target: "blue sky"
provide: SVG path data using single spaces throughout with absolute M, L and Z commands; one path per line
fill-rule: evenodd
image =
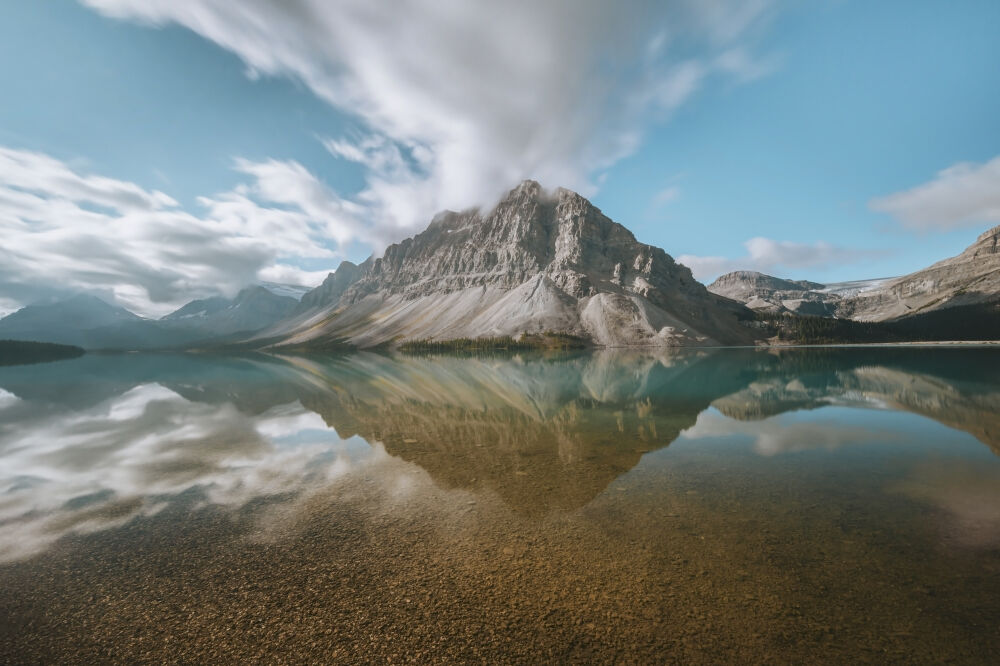
M 315 284 L 343 258 L 357 260 L 421 229 L 438 209 L 487 204 L 523 177 L 579 190 L 644 241 L 660 246 L 708 280 L 724 270 L 751 268 L 789 277 L 832 281 L 903 274 L 957 253 L 1000 216 L 1000 106 L 1000 3 L 989 0 L 772 2 L 757 0 L 600 3 L 507 3 L 502 12 L 486 3 L 386 3 L 255 0 L 243 4 L 201 0 L 0 1 L 0 222 L 6 241 L 0 252 L 0 311 L 63 289 L 99 293 L 146 314 L 159 315 L 188 300 L 263 279 Z

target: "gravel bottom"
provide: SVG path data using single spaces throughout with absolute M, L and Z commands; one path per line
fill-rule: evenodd
M 423 470 L 401 460 L 295 497 L 261 498 L 235 512 L 204 505 L 194 492 L 157 514 L 105 532 L 64 538 L 41 556 L 0 567 L 0 663 L 334 663 L 579 662 L 622 663 L 992 663 L 1000 652 L 1000 550 L 995 542 L 973 548 L 949 541 L 934 510 L 874 484 L 817 472 L 796 476 L 750 461 L 739 469 L 695 456 L 656 455 L 615 481 L 584 507 L 539 517 L 515 510 L 493 492 L 440 488 Z

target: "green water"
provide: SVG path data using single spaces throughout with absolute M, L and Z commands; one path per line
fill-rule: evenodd
M 615 352 L 557 356 L 421 357 L 364 353 L 331 358 L 257 356 L 99 355 L 35 366 L 0 368 L 0 663 L 189 662 L 552 662 L 996 663 L 1000 642 L 1000 348 L 935 348 L 724 350 L 664 355 Z

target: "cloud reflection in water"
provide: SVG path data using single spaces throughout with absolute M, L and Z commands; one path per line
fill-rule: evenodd
M 278 406 L 256 416 L 241 413 L 233 406 L 192 403 L 158 384 L 144 384 L 86 410 L 35 420 L 28 413 L 4 427 L 0 447 L 3 464 L 0 474 L 0 561 L 26 557 L 39 552 L 65 534 L 93 532 L 119 526 L 139 515 L 150 515 L 163 508 L 164 502 L 194 487 L 203 489 L 205 502 L 236 508 L 261 495 L 300 493 L 308 486 L 326 484 L 385 453 L 356 438 L 342 439 L 317 416 L 297 403 Z

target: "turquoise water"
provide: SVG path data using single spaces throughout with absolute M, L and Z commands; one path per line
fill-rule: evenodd
M 660 355 L 618 352 L 461 358 L 363 353 L 343 357 L 147 355 L 95 355 L 43 365 L 0 368 L 0 661 L 18 662 L 322 660 L 661 661 L 990 662 L 1000 643 L 1000 351 L 990 348 L 890 348 L 703 351 Z

